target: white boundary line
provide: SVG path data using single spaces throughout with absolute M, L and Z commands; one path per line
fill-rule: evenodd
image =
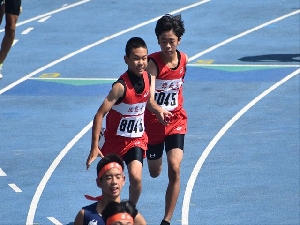
M 16 24 L 17 27 L 27 23 L 34 22 L 32 21 L 38 20 L 43 18 L 57 13 L 73 7 L 76 7 L 77 6 L 88 2 L 92 0 L 82 0 L 84 1 L 80 1 L 76 3 L 70 5 L 64 6 L 56 10 L 54 10 L 50 12 L 40 15 L 24 21 L 20 22 Z M 1 28 L 0 33 L 4 31 L 6 29 L 2 29 Z
M 63 225 L 63 224 L 59 222 L 56 218 L 52 217 L 47 217 L 47 219 L 49 219 L 53 224 L 58 225 Z
M 0 176 L 7 176 L 7 175 L 0 167 Z
M 268 22 L 262 24 L 246 31 L 241 33 L 226 40 L 203 51 L 197 54 L 190 58 L 189 57 L 189 61 L 191 61 L 199 57 L 216 49 L 217 48 L 229 43 L 237 39 L 253 32 L 271 24 L 279 21 L 289 17 L 297 14 L 300 13 L 300 10 L 297 10 L 290 13 L 277 18 Z
M 187 66 L 196 67 L 284 67 L 300 67 L 300 65 L 292 64 L 289 65 L 283 64 L 282 65 L 278 64 L 274 65 L 270 64 L 204 64 L 198 63 L 200 64 L 187 64 Z
M 204 162 L 212 150 L 213 148 L 221 138 L 232 125 L 244 114 L 253 106 L 264 97 L 281 85 L 293 77 L 299 74 L 300 73 L 300 69 L 298 69 L 292 73 L 273 85 L 254 99 L 238 112 L 232 119 L 227 122 L 223 128 L 219 131 L 206 148 L 197 162 L 192 172 L 187 184 L 186 190 L 184 195 L 182 211 L 182 224 L 188 224 L 188 219 L 190 200 L 195 181 L 202 166 Z
M 22 191 L 15 183 L 11 183 L 7 185 L 10 186 L 14 191 L 18 193 L 22 192 Z
M 84 47 L 67 55 L 44 66 L 23 77 L 0 90 L 0 95 L 14 87 L 19 84 L 25 81 L 29 78 L 45 70 L 46 69 L 51 67 L 78 54 L 82 52 L 86 51 L 91 48 L 101 44 L 109 40 L 117 37 L 129 32 L 137 29 L 146 25 L 157 21 L 162 15 L 161 15 L 157 17 L 129 28 L 121 31 L 110 36 L 108 36 L 94 43 Z M 203 0 L 188 6 L 179 9 L 171 12 L 168 14 L 175 14 L 186 10 L 192 8 L 196 7 L 205 3 L 209 2 L 211 0 Z
M 44 189 L 53 172 L 58 165 L 62 159 L 72 147 L 92 126 L 92 120 L 82 131 L 73 138 L 54 160 L 46 172 L 39 184 L 31 202 L 26 221 L 26 225 L 32 225 L 34 222 L 34 218 L 38 203 Z M 78 50 L 67 55 L 44 66 L 16 81 L 0 91 L 0 95 L 6 91 L 44 70 L 61 62 L 76 55 L 100 44 L 111 39 L 134 30 L 151 23 L 157 21 L 162 15 L 145 22 L 144 22 L 132 27 L 114 34 L 110 36 L 100 40 L 92 44 Z M 208 2 L 212 0 L 203 0 L 188 6 L 179 9 L 171 12 L 168 14 L 175 14 L 191 8 L 193 8 Z
M 34 77 L 30 78 L 27 79 L 31 80 L 85 80 L 83 81 L 87 80 L 91 80 L 100 81 L 104 80 L 111 81 L 115 81 L 119 78 L 61 78 L 57 77 L 51 78 L 44 77 L 46 78 L 40 77 Z
M 34 221 L 35 212 L 41 195 L 46 185 L 52 174 L 60 162 L 68 152 L 76 143 L 92 126 L 92 120 L 88 125 L 81 130 L 67 145 L 59 154 L 52 163 L 46 172 L 39 184 L 37 188 L 33 198 L 31 202 L 29 211 L 27 217 L 26 225 L 30 225 L 34 224 L 33 219 Z
M 218 141 L 232 125 L 236 121 L 254 105 L 260 100 L 272 91 L 285 82 L 294 76 L 300 73 L 300 68 L 291 74 L 287 76 L 283 79 L 272 86 L 257 97 L 248 104 L 240 111 L 229 121 L 225 125 L 217 134 L 206 148 L 197 162 L 192 172 L 187 184 L 184 196 L 182 210 L 182 225 L 188 225 L 188 221 L 190 200 L 195 181 L 205 160 L 215 145 Z M 300 9 L 293 12 L 277 18 L 268 22 L 262 24 L 254 28 L 241 33 L 218 44 L 213 46 L 208 49 L 197 54 L 190 58 L 189 61 L 191 61 L 226 44 L 230 42 L 262 28 L 266 26 L 284 19 L 297 14 L 300 13 Z

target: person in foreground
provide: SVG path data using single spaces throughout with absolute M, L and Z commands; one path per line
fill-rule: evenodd
M 185 31 L 184 24 L 180 15 L 173 16 L 168 14 L 161 17 L 157 22 L 155 29 L 156 36 L 161 49 L 161 51 L 150 54 L 147 70 L 151 75 L 151 94 L 155 96 L 156 101 L 162 108 L 171 112 L 172 116 L 167 119 L 168 125 L 164 126 L 158 121 L 154 114 L 147 109 L 145 113 L 145 126 L 149 141 L 148 146 L 147 157 L 148 167 L 151 177 L 155 178 L 160 175 L 162 168 L 162 161 L 163 149 L 166 152 L 168 165 L 168 186 L 165 195 L 165 213 L 161 225 L 169 225 L 175 208 L 180 191 L 180 167 L 183 156 L 184 142 L 184 137 L 187 131 L 187 115 L 183 107 L 183 100 L 182 87 L 184 80 L 188 58 L 186 54 L 176 49 L 180 43 L 181 38 Z
M 5 27 L 5 33 L 1 44 L 0 55 L 0 79 L 3 77 L 2 72 L 3 63 L 7 56 L 8 52 L 9 52 L 14 40 L 15 36 L 16 25 L 19 15 L 21 12 L 21 0 L 0 0 L 0 24 L 2 23 L 3 17 L 5 13 L 5 18 L 6 22 Z
M 82 208 L 78 213 L 74 221 L 74 225 L 91 225 L 95 224 L 100 225 L 105 225 L 105 223 L 102 216 L 102 212 L 109 202 L 113 201 L 116 202 L 120 202 L 121 200 L 120 194 L 125 183 L 124 166 L 123 160 L 119 156 L 115 154 L 110 154 L 100 160 L 97 165 L 97 176 L 96 181 L 97 185 L 102 191 L 102 195 L 97 197 L 93 197 L 89 195 L 85 195 L 86 199 L 97 201 L 94 203 L 89 205 Z M 145 220 L 140 213 L 136 213 L 136 215 L 133 219 L 135 224 L 139 224 L 143 225 L 146 224 Z
M 113 202 L 108 203 L 106 207 L 104 209 L 102 213 L 103 220 L 104 220 L 106 225 L 129 225 L 138 224 L 137 222 L 134 222 L 134 218 L 137 216 L 138 212 L 135 207 L 131 201 L 123 201 L 119 203 L 120 202 L 111 201 Z M 145 220 L 144 223 L 138 223 L 140 224 L 139 225 L 143 224 L 147 224 Z
M 116 153 L 124 160 L 127 166 L 129 177 L 129 200 L 136 206 L 142 190 L 142 172 L 143 160 L 146 156 L 147 145 L 148 141 L 144 126 L 144 114 L 146 106 L 153 112 L 154 112 L 161 122 L 165 124 L 164 116 L 170 113 L 164 110 L 156 104 L 154 97 L 150 97 L 150 78 L 146 70 L 148 59 L 148 51 L 147 46 L 143 39 L 139 37 L 133 37 L 128 40 L 125 50 L 126 54 L 124 57 L 125 62 L 128 66 L 128 70 L 113 84 L 111 90 L 98 110 L 93 121 L 92 133 L 91 150 L 86 162 L 87 170 L 91 164 L 98 156 L 103 157 L 110 153 Z M 104 143 L 101 149 L 99 147 L 100 133 L 104 116 L 106 116 L 106 128 L 104 134 Z

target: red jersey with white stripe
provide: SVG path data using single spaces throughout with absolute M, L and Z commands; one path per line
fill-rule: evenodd
M 112 108 L 108 113 L 106 117 L 106 127 L 104 135 L 105 139 L 104 145 L 101 149 L 104 155 L 111 153 L 116 153 L 122 156 L 131 148 L 136 147 L 140 147 L 145 150 L 147 150 L 147 143 L 148 139 L 146 133 L 144 132 L 145 128 L 144 121 L 144 114 L 146 107 L 147 102 L 149 98 L 150 87 L 150 83 L 147 71 L 143 73 L 144 86 L 144 90 L 138 94 L 135 90 L 130 80 L 127 72 L 123 74 L 120 78 L 124 81 L 126 89 L 125 95 L 122 100 L 119 104 L 115 104 Z
M 167 126 L 162 125 L 157 119 L 155 115 L 148 110 L 146 110 L 145 115 L 145 122 L 146 130 L 149 140 L 149 144 L 155 144 L 162 143 L 166 135 L 179 134 L 185 134 L 187 129 L 187 116 L 185 111 L 183 108 L 183 101 L 182 86 L 184 82 L 184 78 L 186 70 L 187 58 L 185 54 L 181 52 L 177 51 L 179 61 L 178 62 L 178 66 L 175 68 L 169 68 L 163 60 L 161 56 L 161 52 L 157 52 L 150 55 L 147 57 L 150 59 L 156 64 L 158 71 L 158 75 L 156 76 L 155 87 L 155 99 L 158 105 L 167 110 L 173 113 L 173 117 L 172 122 Z

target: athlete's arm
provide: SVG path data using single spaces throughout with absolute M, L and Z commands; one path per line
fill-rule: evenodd
M 83 225 L 84 219 L 84 211 L 82 208 L 78 213 L 76 217 L 75 216 L 75 220 L 73 224 L 74 225 Z
M 146 221 L 140 213 L 138 213 L 134 219 L 134 225 L 147 225 Z
M 167 125 L 167 123 L 165 121 L 165 117 L 172 116 L 172 113 L 163 109 L 163 108 L 158 105 L 154 97 L 155 93 L 155 83 L 157 75 L 157 68 L 155 63 L 151 60 L 148 62 L 147 71 L 150 75 L 151 79 L 150 92 L 149 99 L 147 103 L 147 107 L 151 112 L 155 114 L 157 118 L 163 125 Z
M 186 57 L 186 64 L 185 64 L 186 66 L 188 62 L 188 58 L 187 54 L 184 53 Z
M 93 122 L 92 133 L 91 150 L 87 160 L 86 165 L 87 169 L 88 169 L 90 165 L 98 156 L 103 157 L 103 155 L 98 146 L 100 133 L 101 132 L 102 122 L 104 117 L 109 111 L 113 106 L 119 98 L 123 97 L 124 92 L 125 90 L 124 86 L 120 83 L 116 82 L 113 86 L 107 97 L 105 99 L 102 104 L 99 108 L 94 118 Z

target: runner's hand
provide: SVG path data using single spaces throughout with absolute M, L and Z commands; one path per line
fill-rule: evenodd
M 172 113 L 166 110 L 162 109 L 162 111 L 157 114 L 156 113 L 157 118 L 159 121 L 161 123 L 166 126 L 167 125 L 168 125 L 170 121 L 169 122 L 167 118 L 171 118 L 173 115 Z
M 91 149 L 91 150 L 87 159 L 86 164 L 86 169 L 89 169 L 91 163 L 92 163 L 99 155 L 102 159 L 104 156 L 101 151 L 99 147 L 97 148 Z

